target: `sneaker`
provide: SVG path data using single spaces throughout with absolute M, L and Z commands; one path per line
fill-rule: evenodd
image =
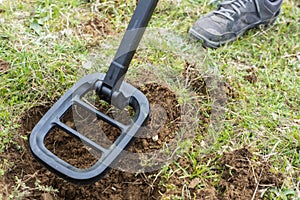
M 214 48 L 216 48 L 229 42 L 236 40 L 238 36 L 241 36 L 244 32 L 261 24 L 268 25 L 273 23 L 279 15 L 282 2 L 282 0 L 226 0 L 219 4 L 217 10 L 211 12 L 198 19 L 191 29 L 190 28 L 189 34 L 194 39 L 203 41 L 203 46 Z

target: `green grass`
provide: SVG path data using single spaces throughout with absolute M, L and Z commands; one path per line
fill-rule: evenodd
M 238 97 L 227 101 L 224 115 L 218 120 L 219 132 L 215 134 L 215 143 L 210 147 L 210 151 L 222 152 L 248 145 L 255 149 L 273 164 L 275 172 L 284 173 L 285 181 L 281 188 L 274 188 L 269 190 L 265 199 L 299 199 L 300 169 L 300 40 L 299 30 L 300 9 L 298 0 L 288 0 L 284 2 L 280 17 L 273 26 L 249 31 L 240 39 L 232 44 L 215 50 L 207 50 L 199 49 L 199 55 L 207 58 L 208 62 L 202 63 L 205 70 L 213 66 L 217 69 L 217 74 L 233 88 Z M 83 34 L 82 26 L 95 16 L 109 21 L 111 28 L 116 33 L 123 33 L 127 23 L 134 9 L 135 1 L 100 1 L 68 0 L 54 1 L 30 0 L 24 1 L 20 0 L 10 1 L 4 0 L 0 7 L 4 12 L 0 12 L 0 59 L 10 63 L 8 71 L 0 74 L 0 154 L 4 151 L 8 143 L 13 142 L 18 133 L 19 121 L 22 112 L 36 105 L 41 105 L 60 96 L 78 80 L 82 75 L 91 72 L 81 67 L 90 57 L 91 53 L 103 53 L 97 48 L 97 44 L 104 44 L 107 39 L 112 40 L 112 36 L 104 35 L 96 39 L 90 34 Z M 172 1 L 162 0 L 159 5 L 150 23 L 149 29 L 163 28 L 176 31 L 185 38 L 189 28 L 197 17 L 213 9 L 213 5 L 209 5 L 207 0 Z M 150 63 L 166 74 L 169 70 L 163 68 L 164 65 L 171 66 L 176 73 L 180 74 L 183 69 L 184 55 L 178 58 L 174 52 L 165 53 L 154 47 L 140 53 L 138 58 Z M 192 161 L 194 171 L 183 173 L 183 177 L 207 179 L 216 179 L 211 169 L 205 165 L 199 165 L 195 160 L 199 154 L 205 154 L 206 150 L 201 149 L 201 141 L 206 138 L 200 134 L 195 141 L 195 145 L 185 156 Z M 166 166 L 162 171 L 162 175 L 167 180 L 176 174 Z M 257 81 L 252 83 L 244 79 L 249 73 L 250 68 L 255 74 Z M 210 107 L 214 102 L 211 98 L 209 102 L 205 101 L 203 107 Z M 139 59 L 134 59 L 132 69 L 138 68 Z M 169 80 L 167 74 L 165 79 L 171 87 L 175 80 Z M 207 127 L 208 131 L 214 132 L 213 128 Z M 170 189 L 182 190 L 182 188 L 173 188 L 169 185 Z M 111 57 L 114 52 L 107 51 Z M 178 170 L 183 168 L 177 163 Z

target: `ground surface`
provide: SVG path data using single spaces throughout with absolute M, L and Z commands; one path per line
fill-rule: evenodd
M 32 129 L 47 110 L 77 81 L 83 76 L 95 72 L 106 72 L 137 1 L 68 0 L 54 1 L 26 0 L 0 0 L 0 199 L 146 199 L 300 199 L 300 98 L 300 37 L 299 33 L 300 5 L 297 0 L 284 0 L 281 14 L 274 25 L 249 31 L 238 41 L 215 50 L 202 48 L 187 39 L 187 32 L 192 23 L 201 15 L 215 8 L 208 0 L 175 1 L 171 0 L 160 1 L 145 36 L 126 76 L 127 80 L 142 91 L 151 103 L 151 118 L 127 151 L 137 156 L 125 155 L 106 176 L 94 184 L 80 186 L 65 181 L 47 170 L 30 155 L 28 140 Z M 93 165 L 101 155 L 96 153 L 79 141 L 60 130 L 52 130 L 44 143 L 56 155 L 79 168 L 87 168 Z M 75 107 L 62 118 L 63 122 L 101 145 L 109 147 L 120 134 L 119 130 L 87 114 L 79 108 Z M 132 109 L 118 112 L 106 104 L 86 96 L 97 108 L 118 120 L 129 123 Z M 144 172 L 137 172 L 142 168 Z
M 114 169 L 109 172 L 99 181 L 94 184 L 84 186 L 80 186 L 69 183 L 51 173 L 34 159 L 30 153 L 29 143 L 21 138 L 28 137 L 32 129 L 51 105 L 34 107 L 25 112 L 21 120 L 22 127 L 18 130 L 21 136 L 16 139 L 16 144 L 11 144 L 7 149 L 2 159 L 9 160 L 15 164 L 4 175 L 5 190 L 3 194 L 4 198 L 8 197 L 13 192 L 17 177 L 23 180 L 26 187 L 19 186 L 20 192 L 28 192 L 25 196 L 29 199 L 125 199 L 161 199 L 163 195 L 180 195 L 181 191 L 170 191 L 160 183 L 164 178 L 157 175 L 158 171 L 138 174 L 128 173 Z M 197 178 L 191 181 L 174 176 L 168 182 L 177 187 L 184 187 L 185 183 L 191 192 L 187 198 L 194 197 L 204 199 L 259 199 L 262 189 L 269 186 L 278 186 L 282 183 L 281 174 L 272 174 L 270 164 L 261 157 L 254 158 L 249 148 L 245 147 L 241 149 L 226 153 L 219 157 L 215 154 L 207 155 L 198 159 L 198 163 L 208 163 L 208 167 L 212 167 L 216 176 L 222 176 L 217 187 L 208 182 L 207 187 L 202 190 L 195 189 L 201 180 Z M 152 137 L 145 139 L 136 139 L 129 148 L 128 152 L 149 152 L 160 149 L 163 143 L 169 143 L 180 126 L 180 108 L 175 94 L 166 87 L 155 83 L 146 83 L 140 87 L 142 92 L 148 97 L 152 109 L 151 118 L 144 130 L 158 136 L 158 140 L 154 141 Z M 83 169 L 91 167 L 99 157 L 89 150 L 82 142 L 67 134 L 59 129 L 55 129 L 50 133 L 45 142 L 47 148 L 60 158 L 77 167 Z M 120 134 L 118 130 L 107 124 L 99 121 L 95 124 L 89 123 L 96 120 L 85 117 L 84 111 L 74 107 L 73 112 L 79 112 L 81 119 L 73 113 L 68 113 L 63 119 L 64 123 L 86 135 L 85 133 L 91 134 L 89 138 L 105 147 L 109 147 L 117 138 Z M 183 157 L 178 159 L 178 164 L 187 171 L 192 170 L 193 163 L 188 159 Z M 152 107 L 157 104 L 162 105 L 167 114 L 167 121 L 159 128 L 162 113 Z M 109 107 L 94 102 L 100 110 L 111 115 Z M 52 191 L 38 189 L 37 182 L 39 186 L 45 185 L 52 188 Z M 99 129 L 108 137 L 110 141 L 103 141 L 103 135 L 99 134 Z M 130 164 L 123 163 L 122 168 L 134 167 Z M 177 174 L 181 176 L 185 172 L 177 169 Z M 25 191 L 27 187 L 32 188 L 32 191 Z M 171 166 L 175 172 L 177 166 Z M 194 82 L 195 86 L 202 83 Z M 186 71 L 186 76 L 191 73 Z M 84 123 L 79 122 L 84 119 Z

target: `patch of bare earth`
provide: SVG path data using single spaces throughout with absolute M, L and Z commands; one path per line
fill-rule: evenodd
M 79 28 L 78 30 L 82 38 L 83 36 L 84 40 L 88 41 L 88 48 L 95 48 L 99 47 L 99 42 L 104 39 L 108 36 L 111 35 L 115 35 L 116 33 L 115 29 L 113 28 L 113 24 L 110 23 L 108 19 L 95 16 L 82 24 Z
M 272 173 L 272 168 L 270 164 L 261 157 L 253 155 L 248 148 L 244 147 L 244 148 L 236 150 L 232 152 L 224 153 L 220 160 L 220 165 L 223 171 L 221 180 L 219 186 L 223 192 L 222 196 L 225 199 L 239 199 L 243 198 L 248 199 L 260 199 L 262 189 L 269 187 L 275 187 L 280 185 L 282 177 L 281 174 L 276 174 Z
M 229 101 L 238 97 L 238 94 L 230 83 L 230 81 L 223 81 L 218 77 L 212 74 L 203 74 L 200 69 L 197 69 L 193 63 L 186 62 L 183 73 L 182 74 L 183 78 L 186 80 L 187 86 L 188 86 L 200 95 L 204 95 L 208 96 L 209 95 L 213 98 L 217 98 L 220 104 L 224 105 L 226 101 Z
M 104 18 L 94 17 L 93 18 L 87 21 L 82 27 L 82 29 L 85 34 L 89 34 L 94 36 L 95 37 L 103 36 L 105 35 L 114 34 L 114 32 L 112 26 L 108 20 Z
M 167 191 L 164 195 L 169 196 L 182 196 L 182 188 L 186 188 L 186 192 L 183 193 L 186 199 L 201 199 L 218 200 L 247 199 L 251 199 L 255 200 L 262 199 L 262 192 L 266 189 L 272 187 L 279 187 L 282 183 L 282 174 L 273 174 L 271 165 L 261 157 L 252 153 L 247 146 L 246 147 L 229 152 L 225 152 L 220 158 L 216 155 L 208 155 L 197 160 L 197 165 L 203 165 L 211 169 L 213 175 L 219 181 L 213 181 L 213 178 L 202 179 L 201 176 L 211 176 L 212 174 L 203 174 L 198 178 L 191 179 L 187 178 L 180 179 L 176 176 L 172 177 L 169 183 L 176 185 L 176 190 Z M 188 172 L 193 172 L 191 161 L 186 158 L 182 158 L 177 162 Z M 177 172 L 177 174 L 184 173 L 182 172 Z

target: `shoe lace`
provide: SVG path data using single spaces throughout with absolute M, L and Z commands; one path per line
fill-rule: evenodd
M 231 16 L 236 13 L 241 14 L 240 7 L 246 8 L 246 3 L 248 2 L 252 2 L 252 0 L 225 0 L 224 2 L 220 3 L 219 4 L 219 9 L 215 11 L 212 11 L 216 14 L 218 14 L 223 16 L 232 21 L 234 21 L 234 18 Z

